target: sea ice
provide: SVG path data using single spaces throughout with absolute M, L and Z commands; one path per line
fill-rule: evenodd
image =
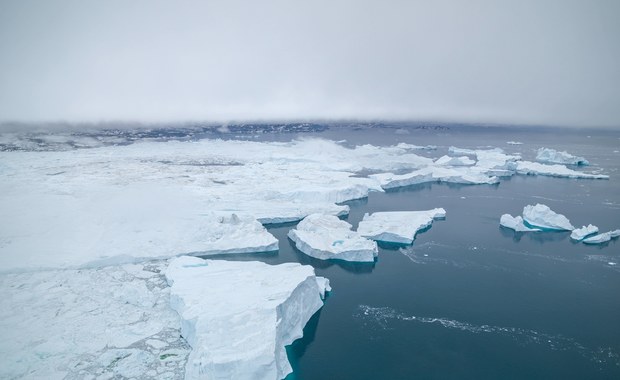
M 601 244 L 609 241 L 620 236 L 620 229 L 616 230 L 615 230 L 603 233 L 584 239 L 582 242 L 586 244 Z
M 473 166 L 477 161 L 473 160 L 466 156 L 453 157 L 445 155 L 436 160 L 435 163 L 436 165 L 447 166 Z
M 357 232 L 351 230 L 352 226 L 348 223 L 339 219 L 333 215 L 313 214 L 308 216 L 299 223 L 296 228 L 289 231 L 288 236 L 296 245 L 299 250 L 310 256 L 320 259 L 337 259 L 349 261 L 369 262 L 373 262 L 378 253 L 377 243 L 363 237 Z
M 563 165 L 556 164 L 554 165 L 549 165 L 528 161 L 517 161 L 517 173 L 527 175 L 540 175 L 556 177 L 560 177 L 580 179 L 609 179 L 608 175 L 585 173 L 570 169 Z
M 536 160 L 540 162 L 547 163 L 570 165 L 589 165 L 589 162 L 585 158 L 572 155 L 565 151 L 557 151 L 553 149 L 547 148 L 540 148 L 537 153 Z
M 303 335 L 303 328 L 313 314 L 323 306 L 321 296 L 329 288 L 328 281 L 315 275 L 313 267 L 292 263 L 270 265 L 259 262 L 236 262 L 217 260 L 205 260 L 194 257 L 183 256 L 171 260 L 165 275 L 171 287 L 171 306 L 181 317 L 181 332 L 192 348 L 186 367 L 185 378 L 189 380 L 206 378 L 221 379 L 282 379 L 292 372 L 285 348 Z
M 535 228 L 531 228 L 525 225 L 522 217 L 520 216 L 513 217 L 512 215 L 508 214 L 503 214 L 500 218 L 500 224 L 501 226 L 515 230 L 517 232 L 534 232 L 541 231 L 541 229 Z
M 565 216 L 561 214 L 558 214 L 551 210 L 548 206 L 541 204 L 536 204 L 535 206 L 529 205 L 525 206 L 523 210 L 523 218 L 526 223 L 534 227 L 539 227 L 543 229 L 556 230 L 574 230 L 575 228 Z
M 499 182 L 498 178 L 481 173 L 469 167 L 452 167 L 430 166 L 405 174 L 398 175 L 391 173 L 383 173 L 371 175 L 370 177 L 378 180 L 383 189 L 388 189 L 432 182 L 441 182 L 463 184 L 495 184 Z
M 571 232 L 570 238 L 577 241 L 580 241 L 591 235 L 598 233 L 599 231 L 598 227 L 595 226 L 591 224 L 587 225 L 589 226 L 584 226 L 581 228 L 575 229 Z
M 436 208 L 431 210 L 423 211 L 380 212 L 370 214 L 365 214 L 363 219 L 359 224 L 357 231 L 362 236 L 378 241 L 402 244 L 411 244 L 419 231 L 430 226 L 435 218 L 445 218 L 447 212 L 442 208 Z

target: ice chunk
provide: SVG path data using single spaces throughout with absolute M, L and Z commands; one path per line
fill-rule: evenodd
M 453 167 L 453 168 L 437 166 L 430 166 L 405 174 L 398 175 L 391 173 L 384 173 L 372 175 L 370 177 L 378 180 L 384 190 L 424 183 L 435 182 L 441 182 L 463 184 L 494 184 L 500 181 L 495 177 L 489 176 L 471 168 L 465 167 Z
M 589 162 L 585 158 L 572 155 L 565 151 L 557 151 L 553 149 L 547 148 L 540 148 L 537 153 L 536 160 L 540 162 L 547 163 L 570 165 L 589 165 Z
M 186 367 L 185 379 L 282 379 L 292 372 L 284 347 L 303 336 L 303 328 L 313 314 L 323 306 L 321 296 L 328 287 L 328 281 L 316 278 L 313 267 L 293 263 L 269 265 L 260 262 L 238 262 L 214 260 L 205 260 L 194 257 L 183 256 L 172 260 L 165 274 L 171 288 L 170 304 L 181 317 L 181 332 L 192 348 Z
M 591 224 L 587 225 L 589 226 L 583 226 L 582 228 L 574 229 L 569 237 L 574 240 L 580 241 L 591 235 L 598 233 L 599 229 L 595 226 Z
M 565 166 L 557 164 L 553 165 L 549 165 L 528 161 L 517 161 L 517 173 L 529 175 L 539 175 L 570 178 L 587 179 L 609 179 L 608 175 L 584 173 L 570 169 Z
M 436 165 L 447 166 L 473 166 L 477 161 L 473 160 L 466 156 L 452 157 L 445 155 L 436 160 L 435 163 Z
M 411 244 L 413 241 L 417 232 L 425 228 L 430 226 L 435 218 L 444 218 L 447 212 L 442 208 L 436 208 L 431 210 L 423 211 L 382 212 L 378 212 L 371 214 L 365 214 L 364 218 L 359 224 L 357 231 L 362 236 L 378 241 L 389 242 L 403 244 Z
M 583 243 L 588 244 L 601 244 L 609 241 L 620 236 L 620 229 L 616 229 L 618 230 L 615 230 L 603 233 L 587 238 L 583 240 Z
M 575 228 L 565 216 L 561 214 L 558 214 L 551 210 L 548 206 L 541 204 L 537 204 L 533 206 L 529 205 L 525 206 L 523 210 L 523 218 L 525 222 L 532 226 L 552 230 L 574 230 Z
M 525 225 L 521 216 L 514 217 L 509 214 L 503 214 L 500 218 L 500 224 L 501 226 L 515 230 L 517 232 L 534 232 L 541 231 L 541 229 L 535 228 L 531 228 Z
M 337 259 L 349 261 L 373 262 L 378 253 L 378 248 L 374 241 L 364 238 L 357 232 L 351 230 L 352 226 L 348 223 L 339 219 L 335 216 L 319 214 L 313 214 L 308 216 L 299 223 L 295 229 L 291 229 L 288 234 L 289 238 L 294 242 L 299 250 L 310 256 L 320 259 Z

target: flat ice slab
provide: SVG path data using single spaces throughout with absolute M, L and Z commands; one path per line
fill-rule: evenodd
M 359 233 L 351 230 L 352 226 L 348 223 L 339 219 L 333 215 L 313 214 L 308 216 L 299 223 L 296 228 L 289 231 L 288 236 L 295 244 L 298 249 L 308 255 L 320 259 L 337 259 L 349 261 L 369 262 L 373 262 L 378 253 L 377 244 L 373 241 L 361 236 Z
M 522 217 L 520 216 L 513 217 L 512 215 L 508 214 L 503 214 L 500 218 L 500 224 L 501 226 L 515 230 L 517 232 L 537 232 L 542 230 L 538 228 L 532 228 L 525 225 Z
M 527 161 L 517 161 L 517 173 L 528 175 L 538 175 L 569 178 L 580 179 L 609 179 L 609 175 L 586 173 L 570 169 L 563 165 L 556 164 L 550 165 Z
M 357 231 L 362 236 L 378 241 L 402 244 L 412 244 L 417 232 L 430 226 L 435 218 L 445 218 L 447 212 L 442 208 L 436 208 L 431 210 L 423 211 L 378 212 L 371 214 L 365 214 L 363 219 L 359 224 Z
M 584 226 L 581 228 L 575 229 L 571 232 L 570 238 L 577 241 L 580 241 L 591 235 L 598 233 L 599 231 L 598 227 L 595 226 L 591 224 L 587 225 L 589 226 Z
M 322 297 L 329 288 L 328 280 L 315 276 L 313 267 L 292 263 L 269 265 L 259 262 L 236 262 L 216 260 L 204 260 L 199 258 L 184 256 L 172 260 L 165 274 L 171 288 L 171 306 L 181 317 L 181 332 L 192 348 L 186 367 L 185 379 L 282 379 L 292 372 L 284 347 L 303 336 L 303 328 L 313 314 L 323 306 Z
M 494 176 L 490 176 L 468 167 L 456 167 L 430 166 L 404 174 L 382 173 L 370 176 L 378 181 L 383 189 L 389 189 L 425 183 L 436 182 L 440 182 L 472 185 L 477 184 L 495 184 L 499 182 L 498 178 Z
M 576 165 L 589 165 L 589 162 L 585 158 L 572 155 L 565 151 L 559 151 L 549 148 L 540 148 L 537 152 L 536 160 L 540 162 L 547 163 L 561 164 Z
M 609 241 L 620 236 L 620 229 L 616 230 L 615 230 L 603 233 L 587 238 L 583 240 L 583 243 L 588 244 L 601 244 Z
M 548 206 L 541 204 L 537 204 L 533 206 L 529 205 L 525 206 L 523 210 L 523 218 L 528 224 L 532 226 L 550 230 L 574 230 L 575 228 L 565 216 L 554 212 Z

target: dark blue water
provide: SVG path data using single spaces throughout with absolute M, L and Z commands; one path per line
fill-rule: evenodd
M 400 142 L 437 145 L 439 150 L 421 153 L 437 158 L 451 145 L 468 148 L 490 146 L 521 153 L 526 159 L 533 159 L 536 149 L 542 146 L 565 150 L 586 157 L 593 165 L 586 170 L 602 170 L 611 176 L 610 181 L 578 180 L 517 175 L 494 186 L 421 185 L 384 193 L 372 193 L 368 199 L 350 202 L 351 212 L 347 219 L 355 228 L 365 212 L 400 210 L 423 210 L 436 207 L 446 208 L 447 216 L 419 235 L 411 247 L 381 246 L 376 264 L 360 264 L 312 259 L 296 250 L 285 234 L 295 224 L 275 226 L 268 228 L 280 241 L 279 253 L 260 257 L 264 262 L 275 263 L 295 261 L 315 266 L 317 274 L 330 278 L 333 289 L 322 310 L 314 316 L 304 331 L 305 336 L 288 348 L 295 372 L 289 379 L 470 379 L 524 378 L 601 379 L 620 378 L 620 242 L 614 241 L 602 246 L 588 246 L 571 242 L 568 232 L 520 234 L 499 227 L 499 216 L 504 213 L 519 215 L 526 204 L 542 203 L 567 216 L 574 225 L 595 224 L 603 231 L 620 228 L 620 152 L 620 133 L 616 131 L 595 131 L 482 128 L 412 129 L 405 133 L 394 128 L 331 128 L 314 136 L 346 141 L 351 144 L 368 143 L 384 145 Z M 517 140 L 524 145 L 506 145 L 507 141 Z M 255 261 L 256 255 L 237 258 Z

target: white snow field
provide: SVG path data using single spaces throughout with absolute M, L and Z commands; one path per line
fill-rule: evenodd
M 387 242 L 401 244 L 412 244 L 415 237 L 419 231 L 432 225 L 434 219 L 445 218 L 447 212 L 442 208 L 436 208 L 431 210 L 421 211 L 381 212 L 377 212 L 370 214 L 366 213 L 360 222 L 357 231 L 360 235 L 376 241 Z
M 565 216 L 554 212 L 547 206 L 543 204 L 538 204 L 534 205 L 528 205 L 523 208 L 523 218 L 525 222 L 534 227 L 551 230 L 566 230 L 573 231 L 575 228 Z
M 570 236 L 571 239 L 578 241 L 580 241 L 591 235 L 595 234 L 599 232 L 599 228 L 598 227 L 591 224 L 587 225 L 589 226 L 582 226 L 582 228 L 578 228 L 573 230 Z
M 540 148 L 537 152 L 536 160 L 540 162 L 547 163 L 559 164 L 578 165 L 589 165 L 589 162 L 585 158 L 572 155 L 565 151 L 559 151 L 549 148 Z
M 332 215 L 316 214 L 312 214 L 303 219 L 295 228 L 289 231 L 288 236 L 295 244 L 298 249 L 309 256 L 322 260 L 333 259 L 362 262 L 373 262 L 378 253 L 377 243 L 362 236 L 357 232 L 351 230 L 352 225 Z
M 330 288 L 327 279 L 315 276 L 313 267 L 292 263 L 269 265 L 259 262 L 235 262 L 219 260 L 205 260 L 194 257 L 185 256 L 172 259 L 165 275 L 171 287 L 171 304 L 181 317 L 181 332 L 192 348 L 188 358 L 185 375 L 185 379 L 281 379 L 292 372 L 285 349 L 286 345 L 301 337 L 303 328 L 313 314 L 323 306 L 322 298 Z
M 508 214 L 503 214 L 500 218 L 500 225 L 507 228 L 512 229 L 517 232 L 538 232 L 543 230 L 537 228 L 531 228 L 525 225 L 522 217 L 520 216 L 513 217 L 512 215 Z

